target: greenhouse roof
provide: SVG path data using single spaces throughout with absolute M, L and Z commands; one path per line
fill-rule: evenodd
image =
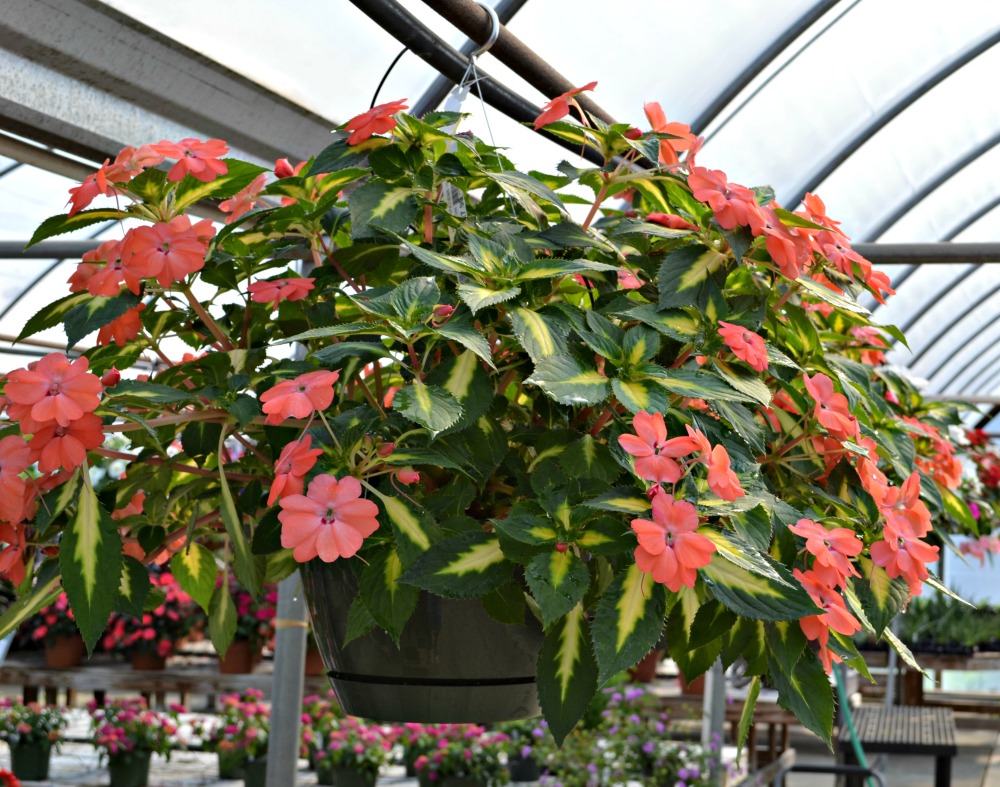
M 660 101 L 669 119 L 687 122 L 706 139 L 700 161 L 747 185 L 771 185 L 780 203 L 793 209 L 806 191 L 818 192 L 850 237 L 890 275 L 898 293 L 883 307 L 871 302 L 877 321 L 904 329 L 910 347 L 894 346 L 889 359 L 937 394 L 985 398 L 980 407 L 989 417 L 1000 384 L 1000 100 L 992 85 L 1000 67 L 1000 5 L 992 0 L 955 0 L 946 11 L 928 0 L 792 0 L 767 7 L 739 0 L 712 0 L 693 15 L 690 4 L 632 0 L 628 15 L 612 15 L 602 0 L 565 3 L 501 0 L 496 6 L 511 35 L 476 61 L 503 99 L 492 103 L 521 108 L 521 121 L 557 92 L 523 52 L 532 52 L 572 86 L 598 81 L 592 100 L 614 119 L 644 125 L 643 102 Z M 31 0 L 5 12 L 0 32 L 0 253 L 13 255 L 42 219 L 60 211 L 68 188 L 122 146 L 185 136 L 224 137 L 237 154 L 267 163 L 280 156 L 302 159 L 325 145 L 330 129 L 373 103 L 407 97 L 412 107 L 430 108 L 439 68 L 464 70 L 464 59 L 447 48 L 472 47 L 465 33 L 488 30 L 485 13 L 468 0 L 358 0 L 354 3 L 298 0 L 294 5 L 244 0 L 236 6 L 181 0 L 159 5 L 138 0 Z M 0 271 L 0 362 L 8 368 L 49 347 L 8 344 L 36 309 L 64 286 L 74 259 L 10 257 Z M 471 130 L 506 147 L 519 168 L 550 171 L 571 153 L 472 97 L 463 106 Z M 98 225 L 66 239 L 81 241 L 121 232 L 119 227 Z M 389 70 L 403 46 L 385 27 L 411 35 L 410 47 Z M 503 50 L 522 53 L 507 58 L 530 82 L 499 60 Z M 434 10 L 456 20 L 464 13 L 465 34 Z M 61 348 L 58 333 L 40 339 Z

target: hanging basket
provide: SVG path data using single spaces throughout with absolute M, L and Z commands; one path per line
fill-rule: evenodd
M 543 638 L 541 626 L 529 615 L 525 626 L 499 623 L 487 614 L 479 599 L 457 600 L 420 593 L 417 608 L 402 631 L 399 647 L 380 628 L 344 646 L 349 609 L 358 589 L 357 577 L 345 561 L 326 563 L 316 560 L 302 565 L 302 576 L 316 636 L 336 696 L 346 713 L 382 721 L 406 721 L 432 723 L 491 722 L 531 717 L 540 713 L 535 684 L 536 662 Z

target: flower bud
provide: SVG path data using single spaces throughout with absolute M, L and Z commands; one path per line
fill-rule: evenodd
M 643 133 L 638 127 L 632 127 L 623 133 L 623 137 L 630 140 L 637 140 L 641 138 Z
M 554 547 L 555 551 L 562 553 L 566 552 L 568 548 L 568 544 L 565 542 L 557 542 Z
M 106 388 L 113 387 L 121 380 L 121 373 L 113 366 L 100 377 L 102 383 Z
M 450 317 L 455 311 L 454 307 L 448 304 L 439 304 L 434 308 L 433 313 L 435 317 L 442 319 Z
M 420 473 L 407 466 L 407 468 L 402 468 L 396 471 L 396 477 L 401 484 L 408 485 L 419 482 L 420 478 Z
M 396 445 L 394 442 L 390 441 L 382 444 L 378 447 L 377 452 L 378 456 L 384 458 L 389 456 L 395 451 Z
M 275 161 L 274 173 L 279 178 L 286 178 L 294 175 L 294 169 L 287 158 L 282 158 Z
M 655 484 L 647 490 L 646 496 L 648 500 L 653 500 L 657 495 L 661 494 L 664 490 L 659 484 Z

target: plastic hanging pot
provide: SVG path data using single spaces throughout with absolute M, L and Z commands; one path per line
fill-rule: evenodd
M 336 696 L 346 713 L 382 721 L 409 721 L 427 723 L 478 723 L 527 718 L 540 714 L 535 685 L 536 661 L 543 639 L 542 627 L 528 614 L 524 625 L 503 624 L 488 616 L 479 599 L 463 600 L 447 599 L 421 592 L 415 611 L 402 631 L 399 647 L 380 628 L 345 645 L 349 609 L 359 590 L 357 578 L 346 560 L 327 563 L 314 559 L 300 568 L 316 636 Z

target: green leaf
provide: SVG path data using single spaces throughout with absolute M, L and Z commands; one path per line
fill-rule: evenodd
M 754 401 L 769 407 L 771 403 L 771 392 L 765 383 L 760 378 L 757 373 L 716 360 L 714 364 L 717 372 L 725 382 Z
M 939 486 L 945 513 L 969 534 L 975 534 L 979 533 L 978 525 L 965 501 L 948 488 Z
M 598 670 L 591 648 L 591 636 L 582 604 L 578 604 L 562 619 L 556 622 L 546 636 L 537 660 L 537 690 L 542 710 L 554 739 L 559 746 L 566 736 L 583 716 L 598 688 Z
M 237 580 L 256 599 L 263 591 L 264 557 L 253 554 L 239 514 L 236 508 L 223 466 L 219 465 L 219 473 L 221 497 L 220 502 L 220 513 L 233 550 L 233 569 Z M 219 455 L 223 455 L 223 444 L 225 433 L 220 433 Z
M 543 313 L 523 307 L 515 307 L 508 312 L 514 333 L 521 345 L 536 364 L 543 358 L 557 355 L 563 351 L 568 333 L 561 323 Z
M 120 317 L 140 303 L 139 297 L 128 292 L 114 297 L 93 296 L 76 305 L 65 314 L 64 323 L 67 339 L 67 351 L 85 337 Z
M 564 219 L 571 219 L 570 215 L 558 195 L 542 182 L 524 173 L 512 170 L 497 172 L 485 172 L 481 173 L 497 182 L 530 212 L 535 213 L 533 201 L 526 195 L 533 195 L 548 202 L 557 208 Z
M 714 398 L 709 404 L 713 411 L 730 424 L 735 431 L 755 454 L 764 453 L 764 435 L 761 426 L 747 408 L 736 402 L 728 402 Z
M 769 657 L 783 672 L 790 673 L 801 657 L 807 645 L 807 640 L 798 621 L 781 621 L 765 624 L 766 640 L 768 644 L 768 651 Z
M 151 404 L 155 405 L 172 404 L 191 401 L 191 395 L 170 386 L 135 380 L 122 379 L 116 386 L 105 391 L 107 396 L 116 398 L 131 398 L 140 400 L 147 405 Z
M 186 454 L 198 461 L 199 466 L 204 465 L 204 459 L 216 450 L 221 437 L 222 425 L 218 423 L 202 421 L 192 421 L 186 425 L 181 435 L 181 444 Z
M 726 263 L 727 257 L 714 249 L 697 244 L 683 246 L 667 253 L 660 267 L 658 276 L 659 288 L 659 308 L 666 309 L 689 305 L 696 300 L 702 285 L 708 277 Z
M 92 209 L 90 210 L 82 210 L 71 217 L 65 214 L 56 215 L 45 219 L 37 228 L 25 248 L 30 248 L 41 241 L 54 236 L 71 232 L 96 223 L 118 221 L 128 216 L 127 212 L 111 209 Z
M 180 212 L 199 201 L 207 199 L 223 200 L 233 196 L 251 184 L 258 175 L 269 170 L 248 162 L 228 158 L 224 160 L 227 165 L 227 172 L 206 183 L 191 176 L 184 177 L 179 183 L 174 194 L 174 211 Z
M 348 201 L 351 217 L 351 240 L 361 240 L 381 238 L 388 233 L 398 234 L 405 232 L 417 215 L 419 208 L 410 187 L 394 186 L 387 183 L 373 180 L 352 191 Z
M 908 666 L 923 675 L 926 672 L 918 664 L 914 656 L 907 646 L 887 627 L 883 632 L 882 636 L 899 655 Z
M 851 579 L 847 596 L 856 609 L 858 604 L 872 627 L 875 634 L 880 636 L 909 599 L 909 587 L 904 579 L 891 579 L 883 568 L 876 565 L 867 557 L 858 557 L 862 577 Z
M 641 371 L 653 378 L 657 384 L 674 394 L 690 398 L 702 398 L 712 402 L 723 401 L 741 402 L 750 400 L 748 396 L 736 391 L 716 375 L 706 371 L 697 371 L 686 369 L 667 369 L 654 364 L 646 364 L 641 367 Z
M 720 637 L 733 628 L 737 620 L 736 615 L 721 604 L 710 600 L 701 604 L 691 625 L 689 636 L 689 647 L 698 648 Z
M 560 552 L 554 549 L 535 556 L 529 564 L 525 572 L 525 579 L 542 613 L 543 628 L 547 629 L 559 618 L 568 613 L 582 600 L 590 585 L 590 575 L 586 564 L 569 550 Z
M 493 399 L 493 387 L 487 374 L 483 369 L 476 355 L 470 351 L 466 351 L 437 366 L 428 377 L 428 382 L 438 385 L 452 395 L 462 408 L 462 414 L 459 420 L 451 426 L 455 429 L 461 429 L 475 422 L 487 413 Z
M 524 382 L 539 386 L 550 397 L 563 404 L 597 404 L 605 400 L 610 392 L 610 381 L 594 369 L 587 368 L 579 361 L 569 355 L 553 355 L 539 360 L 536 364 L 532 376 Z
M 397 392 L 393 401 L 393 409 L 401 413 L 436 434 L 455 424 L 462 417 L 463 409 L 458 400 L 447 389 L 437 386 L 425 384 L 415 378 L 412 384 L 403 388 Z
M 505 557 L 496 537 L 482 532 L 469 532 L 445 540 L 434 545 L 408 568 L 401 580 L 439 595 L 452 598 L 466 598 L 480 596 L 498 587 L 510 578 L 514 566 Z
M 224 656 L 235 636 L 238 622 L 238 617 L 234 602 L 228 590 L 228 582 L 224 582 L 214 590 L 209 607 L 209 636 L 216 651 L 220 657 Z
M 118 596 L 115 606 L 115 611 L 134 617 L 141 618 L 144 612 L 144 608 L 151 585 L 148 572 L 141 562 L 130 556 L 123 556 L 122 565 L 122 572 Z
M 635 664 L 655 646 L 663 630 L 666 607 L 666 589 L 633 564 L 615 578 L 599 602 L 593 622 L 593 634 L 595 655 L 600 668 L 600 683 L 604 682 L 617 672 Z
M 393 358 L 392 353 L 380 343 L 366 342 L 343 341 L 322 348 L 314 352 L 312 357 L 317 362 L 328 367 L 338 367 L 349 359 L 355 359 L 361 363 L 367 363 L 383 358 Z
M 507 516 L 501 519 L 491 519 L 490 521 L 499 532 L 519 542 L 535 545 L 548 544 L 554 544 L 558 539 L 559 535 L 550 519 L 542 513 L 535 503 L 518 502 L 514 504 Z
M 356 596 L 349 610 L 344 643 L 344 648 L 354 640 L 366 635 L 375 629 L 377 625 L 374 619 L 364 605 L 359 597 Z
M 527 606 L 524 589 L 517 581 L 510 581 L 484 595 L 481 601 L 485 610 L 495 621 L 510 625 L 524 625 Z
M 655 330 L 639 325 L 631 328 L 625 333 L 623 347 L 623 356 L 624 366 L 631 367 L 650 360 L 658 354 L 660 347 L 660 340 L 659 335 Z
M 846 311 L 866 315 L 870 314 L 869 310 L 854 300 L 835 293 L 827 287 L 812 280 L 807 277 L 802 276 L 796 280 L 802 287 L 810 293 L 817 296 L 822 300 Z
M 170 562 L 171 570 L 183 590 L 208 614 L 216 584 L 216 580 L 219 572 L 213 553 L 199 543 L 190 543 L 173 555 Z
M 483 272 L 482 268 L 475 262 L 469 259 L 439 254 L 423 248 L 397 237 L 400 243 L 413 254 L 416 259 L 426 265 L 442 271 L 470 276 L 474 276 Z
M 467 318 L 453 318 L 441 326 L 432 326 L 432 330 L 447 339 L 457 342 L 473 352 L 492 369 L 496 369 L 492 357 L 491 348 L 485 337 L 471 323 Z
M 760 693 L 761 683 L 759 676 L 754 676 L 750 682 L 738 725 L 738 731 L 737 742 L 738 752 L 737 757 L 739 758 L 751 727 L 753 723 L 753 716 L 756 703 Z
M 587 325 L 591 329 L 586 331 L 578 329 L 577 333 L 594 352 L 607 358 L 620 365 L 623 357 L 623 347 L 625 332 L 619 327 L 615 325 L 594 310 L 588 310 L 586 314 Z
M 67 314 L 79 305 L 93 298 L 87 291 L 72 293 L 44 306 L 27 321 L 14 342 L 19 342 L 26 338 L 45 330 L 61 325 Z
M 75 515 L 63 534 L 59 559 L 64 588 L 79 628 L 87 645 L 88 652 L 92 653 L 106 626 L 117 599 L 118 587 L 105 581 L 109 577 L 121 576 L 122 556 L 122 544 L 115 523 L 99 504 L 96 494 L 88 482 L 81 487 Z
M 807 651 L 797 663 L 792 673 L 787 673 L 775 666 L 769 671 L 773 684 L 778 691 L 778 703 L 795 715 L 803 726 L 817 734 L 827 745 L 833 747 L 831 742 L 834 706 L 832 687 L 822 665 L 812 653 Z
M 403 571 L 403 565 L 395 548 L 388 548 L 371 557 L 369 564 L 361 574 L 359 593 L 361 599 L 373 619 L 391 636 L 398 646 L 402 630 L 416 607 L 419 591 L 415 587 L 404 584 L 400 581 Z
M 475 315 L 481 309 L 511 300 L 521 293 L 521 288 L 517 286 L 511 286 L 494 288 L 483 285 L 463 282 L 459 284 L 457 289 L 459 297 Z

